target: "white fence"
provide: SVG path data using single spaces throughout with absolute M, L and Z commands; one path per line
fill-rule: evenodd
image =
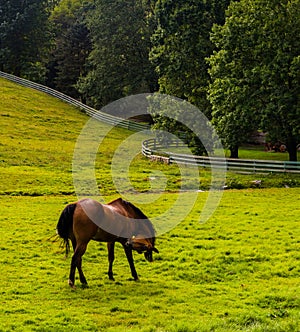
M 300 173 L 300 162 L 281 161 L 259 160 L 237 159 L 227 159 L 215 157 L 209 157 L 189 155 L 171 152 L 167 151 L 168 148 L 179 148 L 184 145 L 181 140 L 174 140 L 168 143 L 168 146 L 162 146 L 156 138 L 145 140 L 142 144 L 142 151 L 143 155 L 153 160 L 155 160 L 169 164 L 176 163 L 203 167 L 205 168 L 218 167 L 222 168 L 226 167 L 228 170 L 251 173 L 256 172 L 262 172 L 277 173 L 281 172 Z
M 90 116 L 105 123 L 135 131 L 139 131 L 151 128 L 148 125 L 116 117 L 100 111 L 86 105 L 75 99 L 55 90 L 40 84 L 32 82 L 28 80 L 9 74 L 0 71 L 0 77 L 4 78 L 19 84 L 48 94 L 70 104 L 80 109 Z

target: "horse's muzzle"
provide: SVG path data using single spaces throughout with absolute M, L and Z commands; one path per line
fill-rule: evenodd
M 148 251 L 144 253 L 144 256 L 147 261 L 152 262 L 153 262 L 152 251 Z
M 153 252 L 159 253 L 159 251 L 154 247 L 152 248 L 151 249 L 146 251 L 145 253 L 144 251 L 144 255 L 147 261 L 152 262 L 153 262 L 153 258 L 152 253 Z

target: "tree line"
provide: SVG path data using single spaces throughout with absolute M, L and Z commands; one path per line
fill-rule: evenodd
M 238 157 L 238 148 L 246 142 L 253 132 L 259 130 L 267 132 L 269 141 L 282 141 L 287 147 L 290 160 L 297 160 L 297 146 L 300 141 L 300 38 L 300 0 L 177 0 L 0 0 L 0 70 L 47 85 L 95 107 L 100 108 L 115 100 L 130 95 L 148 92 L 158 92 L 184 99 L 199 108 L 214 125 L 224 146 L 231 151 L 231 157 Z M 154 117 L 155 125 L 162 128 L 182 129 L 181 125 L 160 117 Z

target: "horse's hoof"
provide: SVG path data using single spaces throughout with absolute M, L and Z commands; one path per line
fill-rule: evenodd
M 141 280 L 137 277 L 133 277 L 128 279 L 129 281 L 133 281 L 137 282 Z
M 73 282 L 69 279 L 68 282 L 69 286 L 73 289 L 77 289 L 76 288 Z
M 86 283 L 84 283 L 80 286 L 84 289 L 89 288 L 88 284 Z
M 108 273 L 109 280 L 114 281 L 115 281 L 115 280 L 112 273 Z
M 113 274 L 114 273 L 108 272 L 108 274 L 109 280 L 114 281 L 115 281 Z

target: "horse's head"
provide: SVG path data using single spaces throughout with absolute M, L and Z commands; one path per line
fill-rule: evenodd
M 132 249 L 136 251 L 140 254 L 144 253 L 145 258 L 150 262 L 154 261 L 153 260 L 152 253 L 153 251 L 157 253 L 159 253 L 158 249 L 154 247 L 154 238 L 151 238 L 149 239 L 138 236 L 132 236 L 132 238 L 128 240 L 127 244 L 131 246 Z
M 153 251 L 157 253 L 159 252 L 155 247 L 155 231 L 153 225 L 147 217 L 141 210 L 131 203 L 120 198 L 109 203 L 118 213 L 126 217 L 131 219 L 131 222 L 126 224 L 131 227 L 129 227 L 131 234 L 136 234 L 129 238 L 126 245 L 141 254 L 144 253 L 145 258 L 150 262 L 153 262 L 152 253 Z

